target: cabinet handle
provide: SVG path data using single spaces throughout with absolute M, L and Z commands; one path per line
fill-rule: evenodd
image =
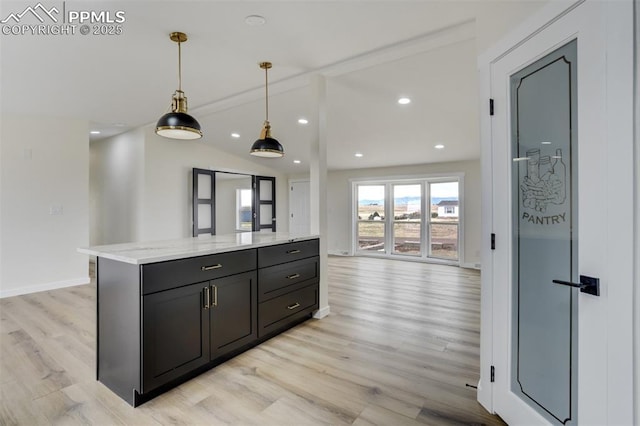
M 300 274 L 297 273 L 287 276 L 288 279 L 295 279 L 300 277 Z
M 204 302 L 204 309 L 209 309 L 210 307 L 210 294 L 209 287 L 205 287 L 203 290 Z
M 292 250 L 289 250 L 285 253 L 290 254 L 297 254 L 301 252 L 300 250 L 296 249 Z
M 218 269 L 222 268 L 222 264 L 215 264 L 217 265 L 206 266 L 202 266 L 201 269 L 203 271 L 207 271 L 211 270 Z
M 287 306 L 288 311 L 289 310 L 292 310 L 297 308 L 300 307 L 300 304 L 296 302 L 292 305 Z
M 217 286 L 214 285 L 213 288 L 213 294 L 214 294 L 213 298 L 213 302 L 212 306 L 216 307 L 218 304 L 218 291 Z

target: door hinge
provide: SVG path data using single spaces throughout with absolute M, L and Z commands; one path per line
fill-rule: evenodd
M 491 236 L 491 250 L 495 250 L 496 246 L 496 237 L 495 233 L 492 233 Z
M 489 99 L 489 115 L 492 116 L 494 115 L 494 99 Z
M 490 381 L 491 383 L 495 382 L 495 367 L 493 366 L 491 366 L 490 371 Z

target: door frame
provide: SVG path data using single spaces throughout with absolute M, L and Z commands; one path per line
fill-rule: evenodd
M 482 198 L 482 278 L 481 301 L 481 376 L 478 388 L 478 400 L 489 412 L 495 412 L 495 398 L 498 392 L 508 392 L 508 365 L 495 370 L 495 383 L 491 380 L 493 367 L 504 355 L 499 336 L 495 334 L 496 327 L 506 327 L 504 314 L 509 312 L 508 297 L 501 294 L 504 289 L 497 286 L 494 265 L 496 254 L 491 248 L 491 235 L 494 231 L 494 219 L 501 214 L 494 210 L 494 198 L 504 195 L 494 190 L 495 171 L 493 133 L 507 129 L 495 127 L 489 112 L 489 101 L 493 96 L 491 77 L 492 65 L 546 29 L 560 28 L 570 36 L 585 30 L 585 23 L 579 18 L 575 28 L 553 24 L 565 17 L 598 16 L 598 31 L 605 67 L 601 70 L 602 98 L 597 105 L 583 105 L 578 94 L 578 108 L 588 108 L 603 114 L 606 125 L 592 140 L 603 141 L 601 151 L 607 180 L 596 185 L 605 206 L 615 201 L 621 212 L 597 234 L 601 244 L 616 248 L 607 259 L 581 259 L 581 272 L 601 277 L 601 297 L 597 299 L 581 294 L 578 327 L 579 338 L 578 397 L 578 417 L 581 423 L 606 424 L 633 424 L 634 391 L 634 362 L 633 289 L 639 267 L 634 265 L 634 233 L 629 231 L 638 227 L 638 212 L 634 200 L 633 90 L 633 27 L 634 1 L 599 2 L 594 0 L 581 0 L 570 3 L 552 1 L 478 58 L 480 86 Z M 496 235 L 496 244 L 506 247 L 511 235 Z M 581 15 L 586 10 L 597 15 Z M 508 108 L 505 103 L 494 108 Z

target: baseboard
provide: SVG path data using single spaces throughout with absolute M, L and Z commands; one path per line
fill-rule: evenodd
M 317 319 L 321 319 L 329 315 L 330 311 L 330 306 L 325 306 L 317 311 L 313 314 L 313 318 Z
M 0 290 L 0 298 L 4 298 L 39 292 L 86 284 L 90 283 L 90 277 L 85 277 L 66 280 L 46 283 L 34 285 L 24 286 L 18 288 L 7 290 Z
M 461 267 L 471 269 L 481 270 L 481 265 L 478 261 L 478 263 L 464 263 L 460 265 Z

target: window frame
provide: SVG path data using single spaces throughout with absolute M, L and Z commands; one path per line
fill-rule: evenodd
M 453 172 L 451 173 L 420 175 L 395 176 L 368 178 L 354 178 L 349 180 L 351 187 L 351 255 L 388 258 L 454 265 L 464 265 L 464 172 Z M 430 256 L 430 249 L 428 245 L 431 226 L 430 193 L 430 183 L 442 183 L 458 181 L 458 256 L 456 260 Z M 395 222 L 393 214 L 393 184 L 415 184 L 421 184 L 421 206 L 422 212 L 420 226 L 421 239 L 420 244 L 421 248 L 420 255 L 394 253 L 393 239 L 393 227 Z M 384 252 L 375 252 L 359 249 L 358 234 L 358 207 L 358 189 L 359 185 L 381 185 L 385 186 L 384 197 L 385 222 L 384 247 Z

